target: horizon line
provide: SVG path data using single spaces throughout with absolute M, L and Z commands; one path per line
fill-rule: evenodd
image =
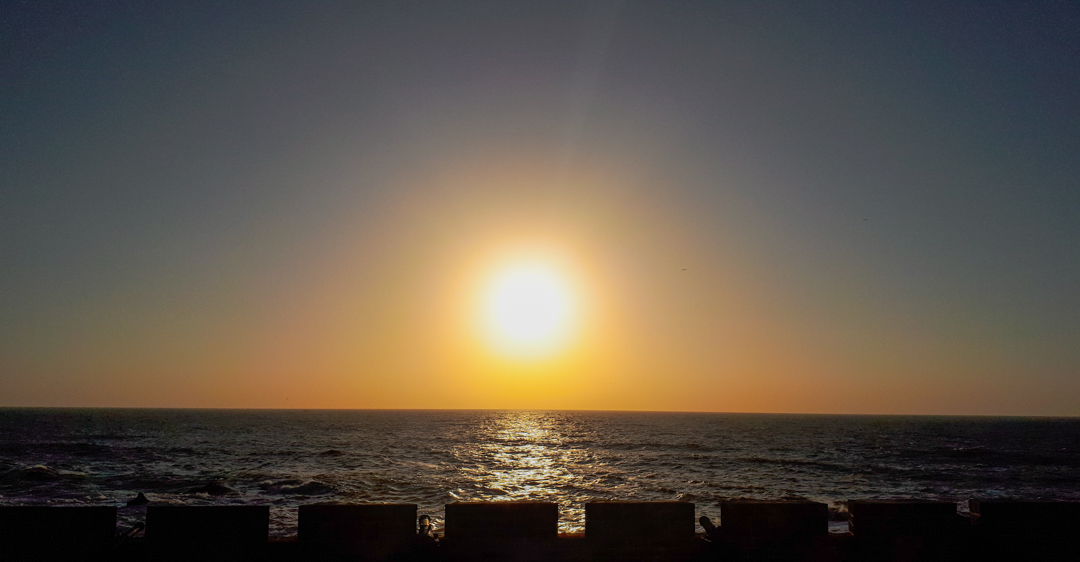
M 497 408 L 290 408 L 227 407 L 139 406 L 0 406 L 0 410 L 180 410 L 203 411 L 239 411 L 260 412 L 275 411 L 302 412 L 306 411 L 371 412 L 555 412 L 578 413 L 605 413 L 737 415 L 848 417 L 920 417 L 924 418 L 941 417 L 968 418 L 1071 419 L 1080 419 L 1080 415 L 999 414 L 923 414 L 901 413 L 840 413 L 764 411 L 758 412 L 674 410 L 591 409 Z

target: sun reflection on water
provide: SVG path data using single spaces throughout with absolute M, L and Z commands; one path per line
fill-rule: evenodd
M 547 445 L 553 441 L 558 442 L 558 436 L 553 434 L 549 428 L 539 424 L 544 420 L 530 416 L 515 416 L 501 419 L 503 423 L 501 428 L 491 428 L 497 433 L 492 436 L 492 443 L 485 445 L 495 459 L 497 468 L 493 471 L 490 484 L 493 488 L 501 490 L 516 498 L 531 498 L 551 490 L 554 484 L 571 482 L 572 476 L 564 466 L 560 466 L 556 461 L 565 452 Z
M 501 412 L 487 419 L 477 432 L 475 442 L 461 445 L 455 452 L 455 457 L 462 461 L 462 469 L 474 484 L 473 490 L 460 489 L 450 495 L 463 500 L 514 501 L 551 501 L 560 503 L 560 531 L 567 531 L 580 528 L 583 516 L 582 509 L 576 505 L 567 505 L 568 498 L 578 495 L 580 475 L 575 475 L 570 468 L 590 461 L 590 455 L 582 449 L 566 446 L 565 437 L 558 430 L 560 425 L 545 412 Z

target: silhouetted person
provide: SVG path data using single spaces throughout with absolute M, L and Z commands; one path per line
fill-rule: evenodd
M 707 534 L 710 539 L 716 541 L 720 539 L 719 534 L 719 530 L 711 521 L 707 516 L 700 516 L 699 521 L 700 525 L 704 528 Z
M 418 534 L 421 539 L 428 540 L 426 539 L 435 540 L 434 527 L 429 516 L 427 515 L 421 515 L 419 518 L 419 530 Z
M 710 560 L 717 560 L 721 561 L 742 559 L 742 554 L 739 549 L 733 542 L 724 539 L 721 535 L 720 529 L 714 525 L 708 517 L 704 516 L 699 518 L 700 525 L 705 529 L 710 544 L 705 555 L 705 559 Z

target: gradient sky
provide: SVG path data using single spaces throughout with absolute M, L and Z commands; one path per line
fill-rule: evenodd
M 1080 6 L 1074 2 L 152 2 L 33 2 L 0 5 L 0 406 L 439 408 L 539 408 L 864 413 L 1080 415 Z M 564 352 L 532 363 L 498 358 L 477 340 L 469 320 L 477 288 L 492 267 L 516 255 L 542 255 L 564 271 L 580 298 L 581 332 Z

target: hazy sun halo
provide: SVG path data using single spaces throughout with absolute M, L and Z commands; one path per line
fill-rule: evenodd
M 555 267 L 541 263 L 519 263 L 507 267 L 497 272 L 491 279 L 485 292 L 484 305 L 484 315 L 488 340 L 501 352 L 521 356 L 538 356 L 553 353 L 566 343 L 574 310 L 573 296 L 566 280 Z

